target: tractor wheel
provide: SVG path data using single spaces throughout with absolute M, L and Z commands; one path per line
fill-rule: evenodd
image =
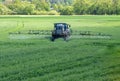
M 64 36 L 64 41 L 67 41 L 68 43 L 69 37 L 67 35 L 65 38 Z
M 54 41 L 56 39 L 53 37 L 52 36 L 51 41 Z

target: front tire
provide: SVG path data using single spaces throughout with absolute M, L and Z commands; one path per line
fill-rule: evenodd
M 52 36 L 51 41 L 53 41 L 54 43 L 55 39 L 54 36 L 53 38 Z
M 67 35 L 65 38 L 64 36 L 64 41 L 67 41 L 68 43 L 69 37 Z

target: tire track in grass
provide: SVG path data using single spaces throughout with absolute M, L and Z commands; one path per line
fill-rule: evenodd
M 99 76 L 102 77 L 107 77 L 109 79 L 109 78 L 114 79 L 118 79 L 115 77 L 109 77 L 112 76 L 116 76 L 117 75 L 120 79 L 120 64 L 116 64 L 108 67 L 106 67 L 102 69 L 103 71 L 103 73 Z M 110 80 L 108 80 L 108 81 L 109 81 Z
M 30 57 L 33 57 L 33 53 L 36 57 L 36 55 L 41 55 L 41 59 L 42 57 L 43 59 L 42 55 L 43 56 L 42 52 L 43 52 L 47 49 L 48 51 L 53 50 L 55 49 L 53 48 L 46 49 L 48 48 L 44 47 L 40 47 L 42 48 L 34 47 L 27 47 L 29 46 L 25 47 L 23 48 L 25 49 L 21 48 L 21 47 L 16 49 L 17 51 L 12 50 L 8 50 L 10 51 L 9 54 L 5 55 L 4 54 L 0 55 L 0 59 L 2 63 L 2 60 L 4 63 L 4 60 L 8 60 L 8 61 L 12 63 L 9 63 L 9 65 L 6 66 L 12 65 L 16 65 L 14 64 L 10 64 L 13 63 L 12 61 L 15 60 L 16 61 L 20 59 L 25 59 L 29 57 L 30 60 L 32 59 Z M 34 50 L 32 49 L 34 48 Z M 6 52 L 8 52 L 7 50 Z M 46 54 L 45 52 L 44 54 Z
M 36 54 L 33 56 L 33 54 L 31 54 L 31 52 L 30 52 L 30 55 L 27 54 L 27 56 L 24 57 L 24 56 L 18 56 L 19 58 L 14 57 L 13 59 L 12 58 L 10 62 L 7 62 L 8 64 L 5 63 L 1 65 L 3 67 L 1 67 L 1 70 L 5 70 L 4 73 L 7 72 L 7 74 L 12 73 L 12 71 L 11 70 L 13 70 L 14 71 L 14 69 L 19 68 L 18 66 L 22 67 L 22 68 L 29 68 L 27 67 L 28 64 L 30 66 L 31 64 L 30 63 L 37 62 L 38 63 L 40 61 L 40 59 L 42 59 L 41 61 L 43 61 L 44 60 L 45 61 L 45 59 L 42 59 L 42 58 L 49 57 L 50 55 L 48 53 L 46 54 L 41 55 L 39 54 L 39 51 L 37 51 L 35 50 L 35 52 L 33 51 L 34 53 L 36 52 Z M 19 73 L 19 71 L 15 72 L 15 73 Z M 12 69 L 9 71 L 8 68 Z M 9 72 L 6 71 L 5 69 L 7 69 Z M 9 76 L 9 75 L 6 75 L 6 76 Z M 34 64 L 32 64 L 33 66 Z M 24 67 L 23 65 L 25 65 Z M 25 59 L 28 58 L 28 59 Z M 48 55 L 47 55 L 48 54 Z M 47 55 L 47 56 L 46 55 Z M 48 56 L 49 55 L 49 56 Z M 15 59 L 14 59 L 15 58 Z M 20 70 L 21 70 L 21 69 Z
M 40 77 L 38 75 L 37 77 L 27 78 L 26 80 L 23 80 L 23 81 L 38 81 L 41 80 L 41 81 L 48 81 L 49 80 L 49 81 L 56 81 L 56 80 L 53 80 L 57 78 L 65 78 L 65 77 L 68 77 L 74 75 L 74 74 L 84 74 L 84 73 L 88 73 L 89 71 L 93 71 L 94 69 L 93 66 L 92 66 L 93 64 L 91 64 L 91 66 L 88 67 L 86 66 L 86 67 L 75 67 L 73 69 L 68 69 L 64 71 L 58 71 L 53 73 L 50 73 Z M 76 69 L 78 70 L 76 71 Z M 58 81 L 58 80 L 57 80 Z M 63 80 L 62 80 L 63 81 Z M 65 80 L 66 81 L 66 80 Z
M 79 72 L 78 73 L 76 72 L 76 73 L 73 73 L 73 75 L 79 75 L 79 79 L 84 81 L 119 81 L 119 78 L 120 78 L 120 70 L 119 69 L 120 64 L 117 64 L 118 65 L 110 66 L 110 67 L 106 67 L 106 69 L 108 69 L 110 68 L 114 70 L 114 68 L 117 68 L 117 71 L 110 71 L 110 72 L 107 72 L 103 75 L 103 73 L 102 72 L 104 72 L 104 71 L 102 71 L 102 68 L 100 68 L 100 70 L 94 69 L 93 67 L 92 69 L 88 69 L 88 71 L 84 71 L 82 72 L 82 75 L 79 75 L 80 73 Z M 72 74 L 70 74 L 70 76 L 67 76 L 69 77 L 72 76 Z M 90 80 L 89 77 L 91 77 Z M 113 78 L 112 76 L 114 76 Z M 73 79 L 71 78 L 71 79 Z M 92 80 L 91 79 L 92 78 Z M 73 81 L 75 81 L 73 80 Z M 99 71 L 100 71 L 100 72 Z M 102 72 L 101 71 L 102 71 Z M 102 76 L 101 75 L 102 75 Z M 66 81 L 66 80 L 65 81 Z M 68 80 L 69 81 L 69 80 Z
M 22 80 L 33 77 L 39 77 L 37 76 L 41 77 L 47 75 L 51 73 L 54 73 L 63 71 L 70 70 L 77 67 L 87 67 L 91 65 L 92 64 L 94 64 L 94 58 L 91 56 L 87 56 L 89 57 L 85 57 L 83 58 L 77 59 L 70 61 L 59 63 L 54 64 L 45 66 L 39 67 L 32 69 L 31 70 L 26 72 L 26 71 L 19 72 L 17 73 L 13 73 L 9 74 L 10 76 L 5 77 L 3 78 L 6 79 L 6 80 L 3 81 L 7 81 L 7 79 L 9 77 L 9 81 L 10 79 L 12 81 L 17 79 L 18 77 L 21 81 Z M 84 62 L 80 63 L 78 62 L 82 62 L 80 61 L 85 61 L 85 64 Z M 78 63 L 76 63 L 77 61 Z M 23 77 L 25 78 L 22 78 Z
M 63 63 L 61 62 L 61 63 L 57 63 L 52 65 L 48 65 L 48 66 L 42 66 L 42 67 L 39 67 L 34 69 L 44 68 L 47 69 L 47 67 L 48 67 L 48 71 L 45 71 L 44 70 L 41 73 L 37 71 L 33 71 L 34 73 L 38 73 L 36 75 L 32 74 L 32 72 L 30 74 L 32 75 L 29 76 L 28 74 L 28 77 L 24 77 L 27 78 L 32 76 L 32 77 L 38 77 L 38 76 L 41 76 L 41 77 L 51 73 L 61 72 L 62 71 L 70 70 L 77 67 L 82 67 L 82 66 L 79 65 L 79 63 L 78 64 L 74 64 L 75 62 L 83 61 L 83 58 L 76 59 L 71 61 L 67 61 L 67 63 L 66 62 L 64 62 Z M 56 66 L 56 67 L 59 67 L 60 66 L 61 68 L 58 68 L 57 69 L 56 68 L 54 70 L 53 69 L 51 70 L 51 68 Z M 84 78 L 90 76 L 90 75 L 85 75 Z M 87 56 L 91 58 L 95 58 L 93 56 Z M 85 65 L 83 64 L 83 67 L 85 67 L 86 66 L 87 67 L 87 65 Z M 93 61 L 93 64 L 95 63 L 95 61 Z M 63 68 L 64 65 L 66 66 Z M 17 75 L 18 73 L 15 74 L 15 75 Z M 89 58 L 86 58 L 86 59 L 89 59 Z M 68 63 L 68 66 L 67 66 L 67 63 Z M 88 64 L 88 66 L 91 66 Z M 70 67 L 69 65 L 71 65 Z M 25 75 L 27 75 L 26 73 Z M 53 71 L 51 72 L 51 71 Z M 14 74 L 13 75 L 14 76 Z M 20 76 L 20 77 L 22 77 Z M 89 61 L 89 60 L 88 60 Z M 92 63 L 91 63 L 92 64 Z M 73 64 L 73 65 L 72 65 Z M 21 73 L 22 74 L 22 73 Z M 29 73 L 28 73 L 29 74 Z M 17 77 L 17 76 L 16 76 Z
M 82 61 L 83 59 L 82 58 L 79 59 L 75 59 L 77 60 L 75 61 L 79 60 L 78 61 L 81 59 Z M 91 57 L 93 56 L 88 56 Z M 55 64 L 52 66 L 53 67 Z M 63 64 L 62 62 L 61 64 Z M 45 68 L 44 66 L 43 68 Z M 59 64 L 60 66 L 60 63 Z M 47 67 L 48 67 L 48 66 L 47 65 Z M 68 69 L 69 69 L 69 68 L 68 67 Z M 17 72 L 16 71 L 16 73 L 17 73 Z
M 101 79 L 101 81 L 114 81 L 115 78 L 117 81 L 118 77 L 120 77 L 120 70 L 119 69 L 120 68 L 120 63 L 118 62 L 118 59 L 119 59 L 118 57 L 109 57 L 109 59 L 108 59 L 106 57 L 101 59 L 103 59 L 103 62 L 102 62 L 103 65 L 102 67 L 100 67 L 100 70 L 101 72 L 100 73 L 99 72 L 95 72 L 95 77 L 97 77 Z M 116 77 L 111 77 L 111 76 L 116 76 Z M 111 63 L 110 65 L 109 63 Z M 114 61 L 113 61 L 114 58 Z M 106 60 L 105 59 L 106 58 Z M 117 62 L 117 63 L 116 63 Z M 106 65 L 107 64 L 107 65 Z M 99 74 L 98 74 L 99 73 Z M 96 81 L 97 81 L 97 80 Z
M 37 81 L 41 80 L 42 81 L 49 81 L 47 80 L 52 81 L 54 81 L 55 78 L 62 78 L 62 79 L 62 80 L 59 81 L 75 81 L 77 80 L 71 80 L 74 78 L 72 78 L 71 77 L 75 75 L 79 75 L 79 77 L 75 77 L 80 79 L 78 80 L 82 80 L 87 81 L 83 79 L 85 78 L 92 77 L 96 78 L 95 77 L 94 74 L 95 76 L 95 72 L 98 72 L 99 74 L 98 69 L 93 68 L 98 65 L 95 65 L 94 61 L 96 60 L 92 59 L 93 62 L 89 65 L 85 66 L 81 67 L 83 66 L 77 67 L 72 68 L 74 69 L 68 69 L 64 71 L 63 69 L 63 71 L 59 71 L 54 73 L 50 73 L 41 77 L 38 76 L 38 77 L 29 78 L 26 80 L 24 81 L 33 81 L 33 80 Z M 67 78 L 67 77 L 71 78 L 72 79 L 67 80 L 64 80 L 63 78 Z M 38 80 L 35 79 L 37 78 Z M 56 80 L 58 81 L 60 80 Z M 89 79 L 88 81 L 90 81 Z M 91 81 L 93 81 L 92 79 Z
M 103 81 L 120 81 L 120 74 L 116 74 L 118 75 L 110 75 L 101 77 L 99 78 Z
M 88 71 L 87 73 L 85 70 L 86 74 L 83 72 L 83 77 L 79 76 L 82 78 L 80 78 L 81 80 L 86 78 L 91 77 L 96 79 L 95 81 L 99 81 L 97 80 L 101 81 L 119 81 L 120 76 L 120 72 L 119 67 L 120 69 L 120 64 L 115 64 L 114 66 L 104 67 L 106 68 L 100 67 L 100 70 L 97 71 L 96 69 L 90 69 L 90 71 Z M 93 74 L 89 74 L 89 72 L 92 71 L 90 72 L 95 72 Z M 93 81 L 94 80 L 87 80 L 89 81 Z M 115 76 L 116 77 L 111 77 L 111 76 Z M 109 71 L 110 69 L 113 71 Z M 107 71 L 103 70 L 106 69 Z M 105 73 L 105 74 L 102 73 L 106 72 Z M 69 75 L 72 76 L 72 74 Z M 76 74 L 77 74 L 77 72 L 75 73 Z M 97 79 L 95 78 L 97 77 Z M 84 81 L 86 81 L 85 79 Z M 99 71 L 100 71 L 100 72 L 99 73 Z M 78 72 L 78 73 L 79 73 L 80 72 Z M 84 74 L 85 74 L 85 75 L 84 76 Z M 100 80 L 100 79 L 101 79 L 102 80 Z M 66 80 L 65 79 L 65 81 L 66 81 Z M 74 74 L 74 73 L 73 73 L 73 74 Z

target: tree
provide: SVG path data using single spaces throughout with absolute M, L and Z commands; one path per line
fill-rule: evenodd
M 12 4 L 9 4 L 8 6 L 14 13 L 19 14 L 25 14 L 23 15 L 27 14 L 25 15 L 29 14 L 32 14 L 35 8 L 35 5 L 30 3 L 26 1 L 21 2 L 17 0 L 17 1 Z
M 0 4 L 0 15 L 4 15 L 11 14 L 12 11 L 5 6 L 6 5 Z
M 91 14 L 98 15 L 102 15 L 109 14 L 107 15 L 116 14 L 120 14 L 120 0 L 6 0 L 3 2 L 5 4 L 0 4 L 0 14 L 11 14 L 11 10 L 13 14 L 25 14 L 23 15 L 28 14 L 46 14 L 50 13 L 51 14 L 56 13 L 56 11 L 62 15 L 70 15 L 75 14 L 80 15 Z M 5 2 L 6 1 L 6 4 Z
M 120 0 L 77 0 L 74 2 L 74 6 L 73 4 L 75 14 L 79 15 L 88 14 L 94 14 L 97 15 L 95 14 L 99 15 L 110 14 L 108 15 L 115 14 L 120 14 Z
M 88 1 L 90 0 L 76 0 L 73 6 L 74 6 L 74 12 L 78 15 L 87 14 L 87 10 L 89 9 L 90 5 Z
M 56 4 L 52 4 L 52 8 L 57 11 L 59 10 L 58 5 Z
M 58 12 L 62 12 L 60 11 L 65 7 L 61 4 L 58 4 Z
M 71 6 L 67 6 L 63 8 L 60 12 L 61 15 L 73 15 L 73 7 Z
M 31 3 L 35 4 L 36 8 L 35 6 L 36 10 L 41 11 L 49 11 L 50 9 L 50 3 L 45 0 L 33 0 L 33 2 Z
M 33 14 L 33 13 L 35 9 L 35 5 L 33 4 L 27 4 L 26 2 L 26 5 L 24 9 L 24 14 Z
M 114 14 L 120 14 L 120 0 L 113 0 L 113 4 Z

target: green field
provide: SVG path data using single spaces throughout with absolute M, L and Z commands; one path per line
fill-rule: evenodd
M 0 16 L 0 81 L 120 81 L 120 38 L 119 34 L 120 30 L 120 16 Z M 47 38 L 43 39 L 38 38 L 24 39 L 11 39 L 10 40 L 8 32 L 13 32 L 27 30 L 40 30 L 53 29 L 53 24 L 57 22 L 65 22 L 71 24 L 72 31 L 73 30 L 87 31 L 100 32 L 112 35 L 111 39 L 99 39 L 95 38 L 91 39 L 92 38 L 71 39 L 67 42 L 63 41 L 63 39 L 58 39 L 54 42 L 52 42 L 48 39 Z

